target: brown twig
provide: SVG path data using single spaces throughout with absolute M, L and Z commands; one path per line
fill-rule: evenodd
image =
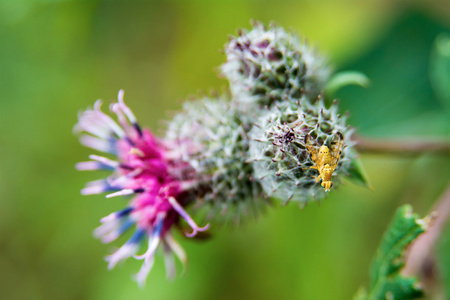
M 434 217 L 426 231 L 417 238 L 410 247 L 407 254 L 406 263 L 402 273 L 407 276 L 414 276 L 418 275 L 423 283 L 429 291 L 433 290 L 435 294 L 441 295 L 441 298 L 435 298 L 438 299 L 448 299 L 444 296 L 445 292 L 441 285 L 439 284 L 435 274 L 436 270 L 435 266 L 436 262 L 433 251 L 437 241 L 439 238 L 450 216 L 450 185 L 449 185 L 439 199 L 433 208 L 431 213 Z
M 409 249 L 407 260 L 403 273 L 409 275 L 413 275 L 419 272 L 427 258 L 431 253 L 433 246 L 434 246 L 450 215 L 450 185 L 449 185 L 436 204 L 431 211 L 436 213 L 436 216 L 429 227 L 426 232 L 419 236 Z
M 381 139 L 364 138 L 359 136 L 354 139 L 358 143 L 354 146 L 358 151 L 362 153 L 385 154 L 410 155 L 414 155 L 426 153 L 435 153 L 447 155 L 450 154 L 450 141 L 446 140 L 433 140 L 415 139 L 407 140 Z

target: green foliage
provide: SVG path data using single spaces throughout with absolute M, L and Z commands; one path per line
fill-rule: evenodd
M 351 86 L 344 87 L 336 92 L 337 98 L 341 99 L 340 108 L 351 112 L 348 122 L 357 127 L 359 134 L 376 136 L 427 135 L 436 135 L 448 134 L 448 112 L 444 104 L 438 97 L 435 86 L 429 79 L 430 67 L 430 55 L 433 60 L 433 54 L 438 52 L 433 44 L 437 36 L 442 37 L 437 40 L 441 50 L 444 39 L 442 32 L 449 30 L 435 23 L 431 23 L 421 14 L 410 14 L 401 18 L 383 39 L 374 47 L 348 65 L 342 66 L 342 69 L 355 69 L 367 75 L 371 81 L 370 89 L 362 89 Z M 449 87 L 441 73 L 437 78 L 442 81 L 442 86 Z M 444 65 L 438 64 L 433 64 L 443 70 Z
M 366 187 L 371 188 L 371 185 L 361 162 L 360 159 L 353 159 L 350 164 L 347 170 L 348 174 L 347 178 L 353 182 L 353 183 Z
M 370 84 L 370 80 L 367 76 L 360 72 L 356 71 L 344 71 L 333 75 L 327 83 L 325 91 L 327 96 L 332 97 L 336 92 L 336 91 L 345 86 L 350 85 L 358 85 L 364 87 L 368 87 Z
M 354 298 L 356 300 L 400 300 L 415 299 L 424 295 L 416 279 L 411 277 L 405 277 L 400 274 L 400 271 L 403 267 L 405 263 L 405 253 L 409 245 L 422 233 L 426 230 L 430 218 L 419 219 L 417 215 L 412 213 L 412 209 L 410 205 L 404 205 L 397 210 L 393 221 L 384 235 L 374 260 L 372 263 L 370 275 L 371 279 L 369 292 L 367 294 L 361 289 Z
M 433 88 L 437 98 L 444 103 L 447 109 L 450 109 L 450 41 L 450 35 L 446 34 L 440 34 L 436 39 L 434 44 L 434 48 L 431 53 L 430 70 L 430 78 L 431 84 Z

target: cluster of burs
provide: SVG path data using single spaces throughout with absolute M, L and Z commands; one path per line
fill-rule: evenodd
M 336 101 L 327 106 L 323 93 L 331 73 L 326 61 L 315 50 L 292 33 L 276 26 L 266 26 L 254 22 L 252 30 L 239 32 L 237 37 L 232 37 L 225 47 L 227 60 L 221 67 L 221 72 L 229 81 L 230 93 L 206 97 L 185 103 L 183 109 L 169 124 L 165 137 L 176 144 L 183 160 L 193 166 L 201 180 L 193 189 L 196 193 L 195 206 L 200 207 L 207 205 L 210 216 L 225 215 L 237 220 L 243 215 L 256 213 L 270 203 L 270 199 L 279 199 L 281 203 L 296 202 L 302 207 L 309 201 L 319 200 L 327 194 L 313 176 L 318 176 L 318 171 L 310 169 L 313 164 L 305 144 L 305 135 L 309 135 L 317 141 L 317 145 L 328 144 L 338 132 L 342 133 L 345 145 L 333 178 L 333 190 L 339 182 L 341 175 L 347 175 L 351 162 L 355 157 L 352 151 L 351 129 L 346 126 L 345 116 L 339 115 Z

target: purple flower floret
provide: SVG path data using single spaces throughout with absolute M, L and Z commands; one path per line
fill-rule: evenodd
M 102 156 L 90 155 L 91 161 L 78 163 L 75 167 L 79 170 L 110 170 L 114 172 L 105 179 L 91 182 L 80 192 L 84 195 L 110 192 L 106 197 L 134 195 L 126 208 L 111 214 L 101 219 L 102 224 L 93 233 L 105 243 L 109 243 L 115 240 L 131 227 L 136 229 L 128 241 L 113 254 L 106 257 L 109 269 L 114 268 L 117 263 L 132 256 L 137 259 L 145 260 L 136 278 L 141 287 L 153 265 L 154 256 L 158 246 L 162 245 L 166 263 L 167 277 L 175 276 L 175 268 L 173 253 L 185 264 L 186 256 L 183 249 L 174 239 L 170 229 L 179 224 L 180 216 L 192 227 L 192 233 L 185 234 L 190 237 L 195 236 L 200 231 L 205 231 L 209 226 L 199 227 L 184 209 L 188 202 L 188 191 L 196 182 L 194 168 L 177 158 L 181 156 L 163 140 L 156 138 L 150 131 L 139 126 L 133 113 L 125 104 L 123 100 L 124 91 L 120 90 L 117 103 L 112 103 L 109 110 L 117 116 L 118 123 L 101 111 L 101 100 L 97 101 L 93 109 L 89 109 L 79 115 L 79 121 L 75 129 L 86 134 L 81 135 L 80 142 L 87 147 L 116 156 L 115 160 Z M 148 248 L 143 255 L 135 255 L 146 237 L 148 238 Z

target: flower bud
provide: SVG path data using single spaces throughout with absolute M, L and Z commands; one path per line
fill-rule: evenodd
M 225 52 L 227 56 L 227 60 L 221 67 L 222 74 L 230 81 L 230 88 L 235 100 L 244 104 L 251 103 L 270 106 L 275 103 L 279 103 L 289 99 L 297 99 L 304 95 L 311 99 L 316 99 L 320 92 L 325 89 L 325 84 L 329 77 L 330 71 L 325 59 L 317 54 L 313 48 L 305 42 L 302 42 L 296 34 L 286 31 L 282 28 L 272 25 L 267 28 L 258 22 L 254 22 L 252 31 L 242 30 L 238 37 L 233 37 L 225 47 Z

